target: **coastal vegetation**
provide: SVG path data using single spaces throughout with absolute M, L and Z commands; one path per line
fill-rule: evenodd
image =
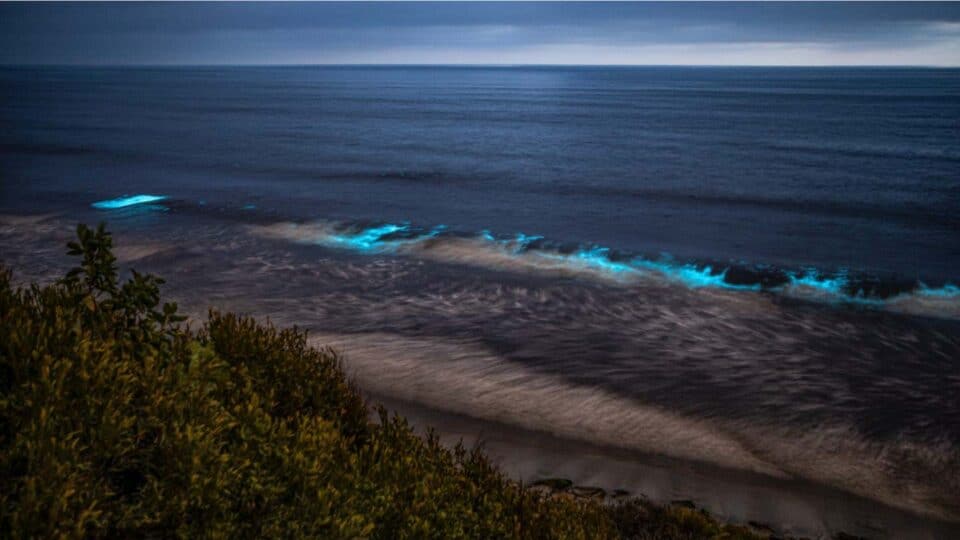
M 134 272 L 122 283 L 108 231 L 80 226 L 68 252 L 80 262 L 56 283 L 15 288 L 10 270 L 0 270 L 0 538 L 182 537 L 187 538 L 317 537 L 323 538 L 756 538 L 756 530 L 721 523 L 689 505 L 656 505 L 646 500 L 553 481 L 528 486 L 505 477 L 480 448 L 446 448 L 432 432 L 420 438 L 404 418 L 369 404 L 345 375 L 337 351 L 309 347 L 303 330 L 276 328 L 247 317 L 213 311 L 199 328 L 190 328 L 173 303 L 161 303 L 161 278 Z

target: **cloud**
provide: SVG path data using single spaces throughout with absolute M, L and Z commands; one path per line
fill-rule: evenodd
M 928 47 L 920 47 L 908 50 L 875 48 L 865 51 L 852 51 L 826 43 L 770 42 L 614 46 L 610 45 L 568 44 L 537 45 L 513 48 L 505 51 L 497 51 L 457 48 L 433 48 L 401 47 L 384 50 L 350 51 L 330 62 L 308 55 L 300 57 L 296 63 L 372 63 L 395 64 L 419 63 L 426 64 L 509 64 L 606 65 L 707 65 L 806 66 L 855 66 L 859 65 L 882 66 L 922 65 L 931 66 L 955 66 L 960 52 L 960 40 Z
M 957 40 L 960 36 L 960 4 L 900 3 L 861 4 L 785 3 L 709 4 L 694 3 L 495 3 L 451 4 L 444 3 L 226 4 L 150 4 L 0 4 L 0 63 L 179 64 L 372 63 L 709 64 L 806 65 L 893 64 L 958 65 Z

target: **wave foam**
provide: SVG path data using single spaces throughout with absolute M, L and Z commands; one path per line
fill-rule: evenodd
M 456 234 L 441 225 L 428 230 L 405 224 L 340 223 L 322 221 L 302 224 L 285 222 L 253 227 L 255 233 L 265 237 L 373 254 L 403 254 L 440 261 L 508 271 L 528 271 L 563 276 L 580 276 L 623 284 L 641 280 L 658 279 L 695 289 L 706 288 L 740 291 L 768 292 L 805 300 L 856 305 L 912 314 L 960 319 L 960 288 L 947 282 L 935 288 L 918 281 L 884 281 L 865 276 L 854 276 L 843 270 L 829 274 L 813 268 L 790 270 L 760 266 L 726 265 L 711 263 L 679 262 L 666 255 L 656 259 L 622 253 L 603 246 L 590 245 L 572 246 L 550 242 L 543 237 L 520 233 L 510 236 L 496 236 L 487 230 L 476 235 Z

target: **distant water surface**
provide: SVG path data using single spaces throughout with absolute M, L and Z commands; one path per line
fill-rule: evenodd
M 0 108 L 4 207 L 27 210 L 77 191 L 95 199 L 130 192 L 160 192 L 191 200 L 251 203 L 305 219 L 316 217 L 416 222 L 473 231 L 490 228 L 654 253 L 666 251 L 676 256 L 858 269 L 938 280 L 957 278 L 960 245 L 960 70 L 745 68 L 286 68 L 4 69 L 0 74 Z
M 630 452 L 694 461 L 783 482 L 809 481 L 946 523 L 960 523 L 960 132 L 960 70 L 752 68 L 564 68 L 286 67 L 282 68 L 2 68 L 0 76 L 0 259 L 24 280 L 50 278 L 66 267 L 61 248 L 76 221 L 109 221 L 122 264 L 160 273 L 187 312 L 200 316 L 211 304 L 301 326 L 347 350 L 348 368 L 364 388 L 391 399 Z

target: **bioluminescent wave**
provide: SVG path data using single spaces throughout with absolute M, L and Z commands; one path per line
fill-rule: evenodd
M 126 196 L 118 198 L 94 202 L 90 205 L 94 208 L 107 210 L 124 208 L 137 205 L 146 204 L 165 200 L 169 197 L 162 195 L 140 194 L 141 195 Z
M 678 261 L 666 254 L 656 258 L 622 252 L 604 246 L 561 244 L 537 235 L 518 233 L 510 235 L 496 234 L 488 230 L 473 234 L 451 231 L 443 226 L 424 228 L 405 223 L 343 223 L 322 221 L 310 223 L 281 223 L 253 228 L 261 235 L 298 242 L 371 254 L 402 254 L 500 270 L 523 270 L 592 277 L 623 284 L 640 279 L 659 278 L 694 289 L 713 289 L 775 293 L 805 299 L 918 312 L 929 311 L 931 315 L 952 317 L 960 315 L 960 288 L 950 282 L 931 287 L 921 281 L 885 280 L 852 273 L 845 269 L 827 272 L 813 268 L 786 269 L 757 265 Z M 913 305 L 924 300 L 935 302 L 929 308 Z

